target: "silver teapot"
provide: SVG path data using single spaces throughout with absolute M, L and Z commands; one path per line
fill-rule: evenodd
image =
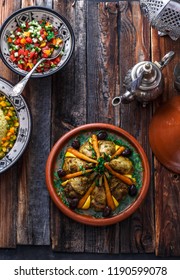
M 146 61 L 140 62 L 136 64 L 133 68 L 128 71 L 125 77 L 124 81 L 124 85 L 126 89 L 125 93 L 121 96 L 115 97 L 112 101 L 112 105 L 115 106 L 119 105 L 120 103 L 127 104 L 131 102 L 135 99 L 142 103 L 143 107 L 144 107 L 151 101 L 157 98 L 162 93 L 163 89 L 164 81 L 161 69 L 166 66 L 174 55 L 174 51 L 171 51 L 165 55 L 160 62 L 154 61 L 156 62 Z

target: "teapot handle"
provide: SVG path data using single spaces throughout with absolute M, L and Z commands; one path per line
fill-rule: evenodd
M 154 63 L 161 69 L 163 69 L 170 61 L 173 57 L 175 53 L 174 51 L 171 51 L 169 52 L 162 58 L 160 62 L 155 61 Z

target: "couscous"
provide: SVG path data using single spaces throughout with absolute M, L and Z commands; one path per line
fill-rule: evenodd
M 0 143 L 3 137 L 5 137 L 7 129 L 7 121 L 6 120 L 3 112 L 1 108 L 0 110 Z
M 13 146 L 15 142 L 17 135 L 19 124 L 18 118 L 16 113 L 15 109 L 9 101 L 4 95 L 0 94 L 0 159 L 2 159 L 9 151 Z

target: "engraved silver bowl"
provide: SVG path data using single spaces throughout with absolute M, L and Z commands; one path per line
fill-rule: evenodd
M 14 72 L 24 77 L 28 72 L 19 68 L 16 64 L 11 61 L 8 48 L 7 39 L 10 34 L 10 32 L 16 30 L 19 25 L 23 22 L 28 22 L 34 19 L 38 21 L 42 20 L 49 21 L 58 31 L 58 36 L 63 39 L 64 43 L 63 53 L 61 59 L 61 60 L 57 66 L 46 71 L 42 73 L 36 72 L 32 74 L 32 78 L 38 78 L 50 76 L 61 69 L 67 64 L 71 57 L 74 49 L 74 33 L 72 28 L 69 22 L 66 18 L 55 11 L 51 9 L 43 7 L 37 6 L 31 6 L 33 7 L 28 7 L 18 10 L 8 17 L 2 25 L 0 31 L 0 53 L 2 60 L 5 64 L 8 67 Z
M 148 19 L 151 25 L 158 30 L 158 33 L 160 36 L 169 35 L 171 39 L 176 40 L 180 37 L 180 0 L 140 0 L 140 5 L 141 9 L 144 14 Z
M 0 93 L 6 97 L 14 108 L 15 108 L 17 116 L 19 120 L 19 127 L 16 141 L 10 151 L 1 159 L 0 160 L 0 174 L 10 168 L 21 156 L 25 150 L 29 141 L 31 132 L 31 117 L 30 112 L 26 103 L 22 95 L 20 95 L 16 97 L 11 96 L 11 90 L 14 86 L 6 80 L 1 77 L 0 78 Z

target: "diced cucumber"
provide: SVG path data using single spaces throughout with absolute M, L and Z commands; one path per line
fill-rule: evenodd
M 35 44 L 36 42 L 37 44 L 38 40 L 37 38 L 33 38 L 32 40 Z
M 24 22 L 23 21 L 20 25 L 21 28 L 25 28 L 26 27 L 26 23 Z

